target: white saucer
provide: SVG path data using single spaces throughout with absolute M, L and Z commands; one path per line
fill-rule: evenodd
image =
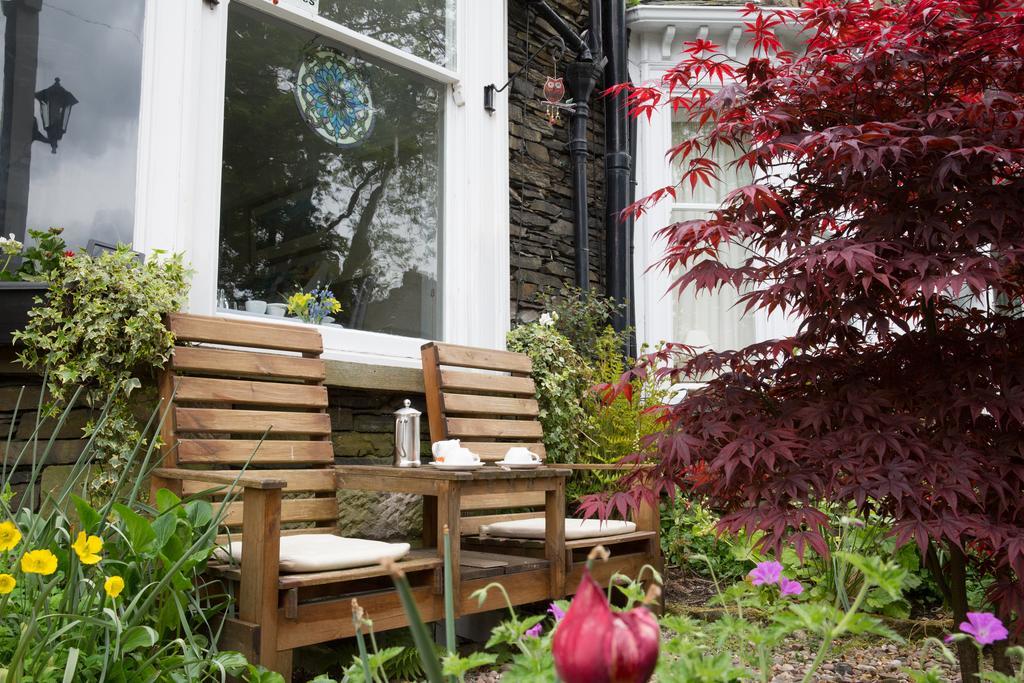
M 485 465 L 481 462 L 475 463 L 440 463 L 433 461 L 428 464 L 440 470 L 459 470 L 466 471 L 479 469 Z
M 534 469 L 542 467 L 544 464 L 543 462 L 535 463 L 511 463 L 503 461 L 496 461 L 495 464 L 500 467 L 505 467 L 511 469 Z

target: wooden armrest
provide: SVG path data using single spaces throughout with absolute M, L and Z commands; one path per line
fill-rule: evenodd
M 634 464 L 630 463 L 626 464 L 614 463 L 552 463 L 548 466 L 578 471 L 627 471 L 631 469 L 648 469 L 653 467 L 653 464 L 648 463 Z
M 190 470 L 167 468 L 156 468 L 152 473 L 154 477 L 174 480 L 193 481 L 205 482 L 230 486 L 234 485 L 239 487 L 264 490 L 275 489 L 284 489 L 287 485 L 287 481 L 278 478 L 260 477 L 247 473 L 236 477 L 235 475 L 197 470 Z

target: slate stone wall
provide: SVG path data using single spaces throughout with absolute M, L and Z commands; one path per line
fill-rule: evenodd
M 546 49 L 510 86 L 509 101 L 510 153 L 511 315 L 513 323 L 533 321 L 541 314 L 534 298 L 539 291 L 575 282 L 571 168 L 568 147 L 568 112 L 562 112 L 561 122 L 549 125 L 542 89 L 545 81 L 551 75 L 564 76 L 566 64 L 574 57 L 567 51 L 555 71 L 550 50 Z M 604 134 L 603 107 L 599 95 L 604 86 L 599 80 L 590 104 L 588 179 L 590 255 L 589 279 L 594 290 L 603 291 L 605 254 L 603 220 L 603 156 Z M 531 16 L 524 2 L 508 2 L 509 74 L 514 74 L 553 32 L 546 23 Z M 549 4 L 565 19 L 582 32 L 588 25 L 587 3 L 579 0 L 549 0 Z

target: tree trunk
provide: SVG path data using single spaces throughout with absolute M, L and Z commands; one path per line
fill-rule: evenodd
M 950 591 L 950 606 L 952 610 L 954 627 L 966 620 L 966 614 L 969 609 L 966 586 L 966 556 L 960 548 L 951 543 L 948 546 L 950 557 L 947 569 L 948 584 Z M 964 639 L 957 642 L 957 649 L 959 657 L 962 683 L 979 683 L 979 663 L 978 650 L 975 644 L 969 639 Z

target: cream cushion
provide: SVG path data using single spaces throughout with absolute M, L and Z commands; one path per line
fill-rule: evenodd
M 572 540 L 619 535 L 633 532 L 637 529 L 635 523 L 625 521 L 569 518 L 565 518 L 565 540 Z M 545 518 L 532 518 L 484 525 L 480 526 L 480 533 L 485 536 L 533 539 L 545 539 Z
M 342 537 L 328 534 L 303 534 L 280 537 L 280 571 L 291 573 L 298 573 L 328 571 L 375 565 L 384 559 L 398 560 L 410 551 L 409 543 L 390 543 L 363 539 Z M 240 562 L 242 554 L 242 542 L 236 541 L 216 549 L 216 557 L 224 561 L 230 560 Z

